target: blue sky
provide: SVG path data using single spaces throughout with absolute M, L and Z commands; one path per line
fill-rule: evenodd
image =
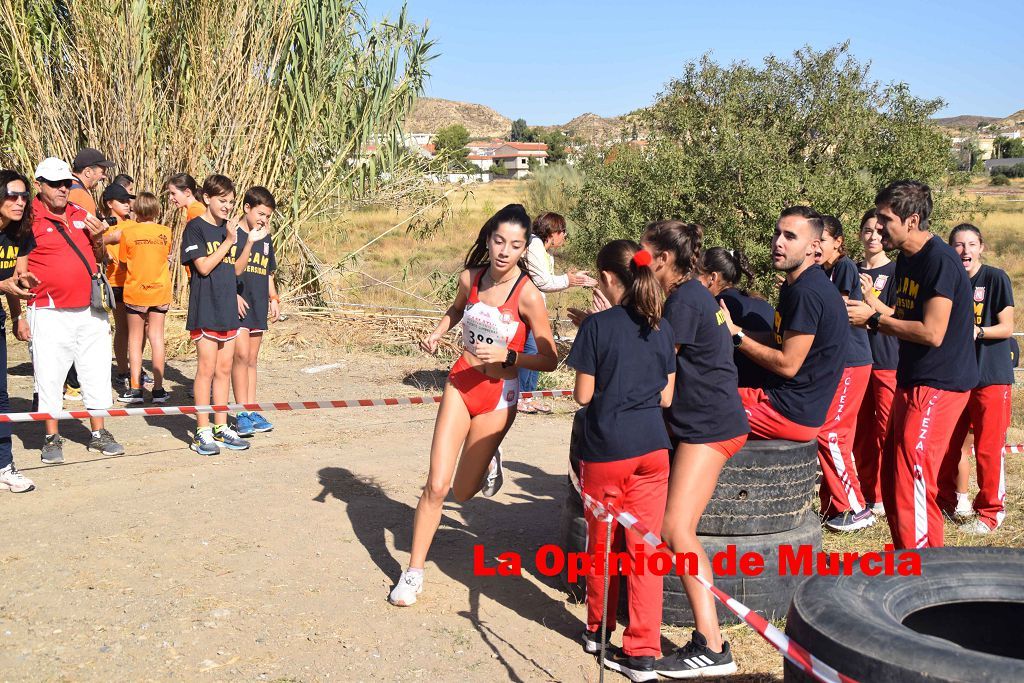
M 1015 3 L 979 4 L 947 1 L 827 2 L 631 1 L 535 1 L 499 2 L 456 0 L 409 0 L 410 17 L 420 23 L 428 19 L 440 54 L 431 65 L 426 95 L 484 104 L 513 119 L 523 117 L 532 125 L 562 124 L 585 111 L 611 117 L 650 103 L 668 80 L 682 72 L 683 65 L 710 50 L 717 61 L 724 63 L 742 59 L 758 64 L 767 53 L 786 56 L 805 44 L 821 50 L 849 39 L 854 57 L 872 65 L 871 74 L 877 81 L 906 81 L 916 96 L 941 97 L 949 104 L 939 115 L 975 114 L 1004 117 L 1024 107 L 1024 52 L 1020 48 L 1020 6 Z M 366 0 L 370 16 L 396 15 L 402 3 L 395 0 Z

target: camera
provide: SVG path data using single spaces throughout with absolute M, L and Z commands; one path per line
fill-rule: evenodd
M 112 227 L 116 226 L 118 222 L 117 216 L 109 216 L 102 219 L 106 224 Z

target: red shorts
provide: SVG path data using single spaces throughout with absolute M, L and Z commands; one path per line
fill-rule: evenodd
M 192 341 L 198 341 L 200 338 L 205 337 L 218 342 L 226 342 L 235 338 L 238 333 L 237 329 L 225 331 L 211 330 L 204 328 L 199 328 L 190 331 L 190 337 Z
M 491 378 L 470 365 L 463 355 L 453 366 L 448 376 L 448 380 L 459 393 L 468 410 L 471 417 L 510 407 L 515 407 L 518 401 L 519 387 L 518 376 L 510 379 Z
M 737 453 L 745 444 L 748 438 L 748 434 L 744 434 L 736 437 L 718 442 L 703 444 L 712 448 L 723 455 L 728 459 Z
M 816 439 L 820 427 L 810 427 L 796 423 L 783 416 L 771 405 L 768 395 L 760 388 L 739 387 L 738 391 L 748 418 L 751 431 L 750 436 L 759 439 L 780 439 L 804 442 Z

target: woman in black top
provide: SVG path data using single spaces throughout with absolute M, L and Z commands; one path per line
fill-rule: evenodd
M 33 286 L 34 277 L 27 273 L 15 274 L 17 259 L 21 253 L 26 230 L 30 229 L 31 221 L 29 217 L 29 183 L 24 176 L 12 170 L 1 170 L 0 175 L 0 291 L 6 295 L 12 320 L 19 339 L 28 341 L 28 327 L 22 315 L 21 299 L 31 299 L 29 287 Z M 16 493 L 27 492 L 34 489 L 34 483 L 15 468 L 13 460 L 11 423 L 0 423 L 0 485 Z M 9 413 L 9 400 L 7 388 L 7 358 L 6 335 L 3 329 L 4 311 L 0 306 L 0 413 Z
M 966 497 L 970 466 L 960 453 L 968 428 L 973 428 L 979 492 L 970 511 L 960 516 L 968 517 L 977 512 L 977 518 L 961 526 L 962 531 L 977 534 L 986 534 L 996 529 L 1005 517 L 1005 477 L 1003 451 L 1011 414 L 1011 385 L 1014 379 L 1010 341 L 1014 327 L 1014 304 L 1010 279 L 1004 271 L 980 262 L 985 246 L 981 232 L 975 225 L 965 223 L 954 227 L 948 242 L 960 256 L 969 277 L 973 294 L 975 348 L 979 373 L 979 383 L 971 391 L 967 406 L 951 436 L 949 449 L 940 471 L 938 497 L 939 505 L 948 511 L 953 509 L 953 480 L 955 476 L 957 497 Z M 954 470 L 956 462 L 960 462 L 959 477 Z
M 896 388 L 896 368 L 898 360 L 898 341 L 896 337 L 868 328 L 867 332 L 872 358 L 870 378 L 858 416 L 853 448 L 854 459 L 866 504 L 874 514 L 884 516 L 885 512 L 881 497 L 880 456 L 887 430 Z M 875 311 L 889 315 L 893 313 L 897 289 L 894 275 L 896 264 L 887 255 L 882 242 L 882 232 L 876 216 L 876 210 L 872 207 L 861 218 L 859 237 L 863 248 L 864 259 L 858 266 L 860 274 L 860 287 L 863 298 Z
M 834 359 L 843 365 L 843 373 L 817 438 L 822 477 L 819 493 L 822 516 L 826 518 L 825 527 L 834 531 L 851 532 L 871 526 L 875 520 L 872 512 L 867 509 L 853 459 L 852 447 L 858 413 L 869 382 L 872 358 L 865 328 L 846 325 L 848 338 L 844 357 Z M 820 255 L 815 258 L 845 301 L 862 301 L 862 296 L 858 268 L 846 254 L 842 223 L 835 217 L 826 214 L 822 218 L 824 229 L 819 243 Z
M 652 267 L 667 296 L 663 317 L 671 326 L 676 352 L 676 388 L 671 406 L 665 415 L 674 450 L 664 525 L 664 539 L 674 552 L 697 553 L 699 574 L 709 581 L 713 580 L 710 564 L 696 534 L 697 524 L 716 486 L 718 476 L 727 459 L 743 447 L 750 429 L 737 389 L 737 374 L 729 330 L 720 306 L 698 278 L 703 228 L 698 225 L 669 220 L 649 224 L 640 242 L 653 256 Z M 714 597 L 694 576 L 682 575 L 682 583 L 693 609 L 696 627 L 690 643 L 660 660 L 655 669 L 670 678 L 693 669 L 692 662 L 699 662 L 701 675 L 727 674 L 737 670 L 727 643 L 721 638 Z
M 745 277 L 747 286 L 753 281 L 753 274 L 746 256 L 740 249 L 726 249 L 722 247 L 712 247 L 702 253 L 698 278 L 718 301 L 725 304 L 734 322 L 743 328 L 747 335 L 758 335 L 767 340 L 773 328 L 775 310 L 768 301 L 738 288 Z M 732 353 L 737 370 L 739 387 L 764 387 L 772 375 L 737 349 Z

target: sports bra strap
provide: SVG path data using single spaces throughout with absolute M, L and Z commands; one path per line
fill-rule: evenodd
M 475 303 L 479 301 L 479 286 L 482 280 L 482 278 L 487 269 L 486 265 L 485 267 L 481 268 L 478 274 L 471 282 L 471 287 L 468 299 L 470 303 Z
M 526 285 L 522 282 L 528 277 L 526 272 L 521 272 L 521 273 L 515 284 L 506 299 L 505 304 L 512 300 L 513 296 L 517 296 L 522 287 Z

